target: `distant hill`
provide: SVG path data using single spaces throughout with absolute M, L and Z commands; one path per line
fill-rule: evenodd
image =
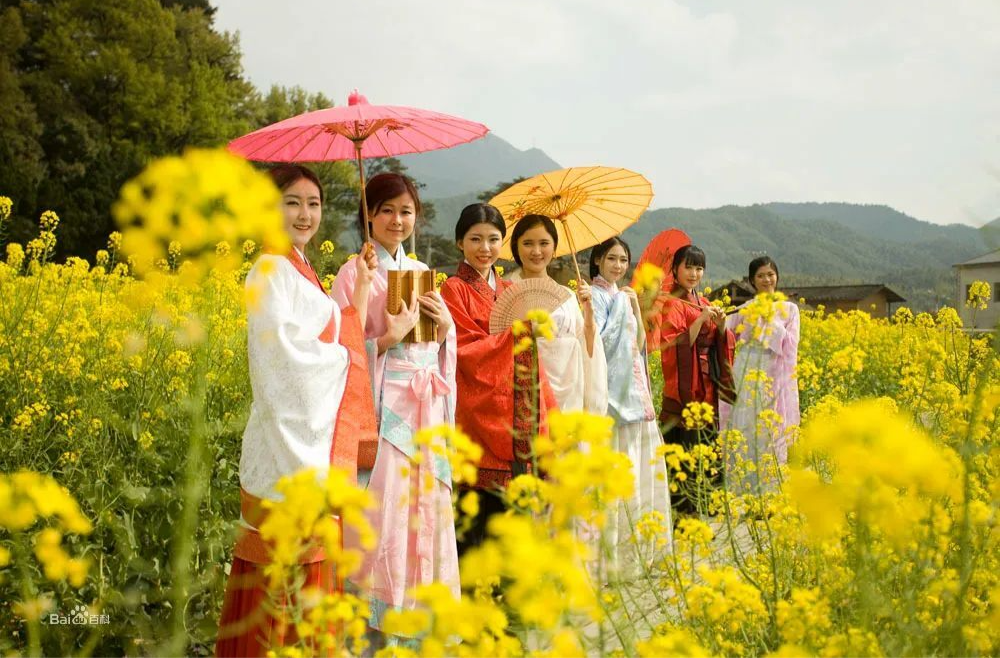
M 425 185 L 422 195 L 434 199 L 462 194 L 491 188 L 501 181 L 510 180 L 518 176 L 530 176 L 547 171 L 561 169 L 560 165 L 539 149 L 519 150 L 501 138 L 489 133 L 482 139 L 448 149 L 404 156 L 399 158 L 408 169 L 407 174 Z
M 981 235 L 988 248 L 993 249 L 1000 248 L 1000 216 L 979 229 Z
M 959 224 L 939 225 L 917 219 L 887 206 L 840 203 L 792 203 L 776 202 L 749 206 L 727 206 L 711 209 L 664 208 L 648 211 L 638 223 L 623 234 L 637 257 L 649 240 L 660 231 L 673 225 L 688 232 L 694 241 L 705 249 L 709 259 L 707 278 L 714 286 L 745 275 L 748 261 L 763 252 L 776 258 L 787 284 L 885 283 L 901 294 L 912 308 L 924 310 L 955 302 L 953 265 L 991 250 L 990 242 L 1000 239 L 1000 218 L 981 229 Z M 426 185 L 423 196 L 434 201 L 437 216 L 429 230 L 451 240 L 454 224 L 463 206 L 476 201 L 477 194 L 505 181 L 562 167 L 537 148 L 521 151 L 493 134 L 481 140 L 454 148 L 401 158 L 413 177 Z
M 732 206 L 703 210 L 677 208 L 661 209 L 649 212 L 622 237 L 639 252 L 658 231 L 675 226 L 687 232 L 695 243 L 704 248 L 708 257 L 707 277 L 716 284 L 746 276 L 747 262 L 763 252 L 775 258 L 787 283 L 811 284 L 824 283 L 885 283 L 901 294 L 914 309 L 932 309 L 944 304 L 954 305 L 954 274 L 951 266 L 985 251 L 976 229 L 971 229 L 971 239 L 966 227 L 956 227 L 954 238 L 945 226 L 943 232 L 931 231 L 921 239 L 897 240 L 873 237 L 880 227 L 861 224 L 852 229 L 845 220 L 785 218 L 770 209 L 769 204 L 746 207 Z M 849 204 L 836 204 L 840 217 L 851 217 Z M 865 213 L 869 207 L 859 206 L 859 214 Z
M 942 227 L 942 231 L 930 231 L 920 239 L 897 240 L 873 237 L 880 227 L 861 224 L 855 228 L 831 219 L 806 219 L 786 217 L 773 212 L 768 205 L 728 206 L 712 209 L 665 208 L 648 212 L 622 236 L 632 247 L 635 259 L 654 235 L 667 228 L 677 227 L 687 232 L 708 255 L 707 281 L 714 286 L 746 275 L 747 262 L 763 252 L 778 261 L 785 283 L 792 284 L 885 283 L 901 294 L 912 309 L 931 310 L 945 304 L 954 305 L 954 272 L 951 266 L 988 250 L 978 230 L 963 226 Z M 451 239 L 455 220 L 464 206 L 475 201 L 476 192 L 434 200 L 437 214 L 432 231 Z M 851 218 L 850 204 L 837 204 L 839 217 Z M 868 211 L 867 207 L 857 206 L 860 215 Z
M 982 243 L 977 228 L 963 224 L 940 225 L 917 219 L 884 205 L 865 205 L 845 203 L 769 203 L 762 206 L 779 216 L 800 221 L 831 221 L 851 228 L 866 236 L 907 243 L 916 243 L 941 238 L 974 246 Z

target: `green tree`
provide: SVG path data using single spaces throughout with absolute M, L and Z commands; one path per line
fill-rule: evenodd
M 164 7 L 169 8 L 176 6 L 185 9 L 198 9 L 202 11 L 209 17 L 213 17 L 217 9 L 211 6 L 208 0 L 159 0 Z
M 527 179 L 525 178 L 527 177 L 519 176 L 508 182 L 500 182 L 492 189 L 484 191 L 477 196 L 477 198 L 480 202 L 487 203 L 494 197 L 510 187 Z
M 19 11 L 14 8 L 8 8 L 0 12 L 0 75 L 0 167 L 0 194 L 11 197 L 15 202 L 15 213 L 22 207 L 33 207 L 37 187 L 46 172 L 43 163 L 44 153 L 38 141 L 42 131 L 33 102 L 22 87 L 15 66 L 16 53 L 28 42 L 28 35 L 23 25 Z
M 16 214 L 12 223 L 13 239 L 23 239 L 34 232 L 37 214 L 50 207 L 63 217 L 61 253 L 90 254 L 103 244 L 112 226 L 109 209 L 122 183 L 137 173 L 153 157 L 178 152 L 187 146 L 215 146 L 253 127 L 254 89 L 243 77 L 236 37 L 213 31 L 210 17 L 201 9 L 167 8 L 155 0 L 6 0 L 2 17 L 3 37 L 0 49 L 0 85 L 3 101 L 0 124 L 0 190 L 17 199 Z

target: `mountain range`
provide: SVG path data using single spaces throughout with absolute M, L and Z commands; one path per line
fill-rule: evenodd
M 887 206 L 844 203 L 795 203 L 775 202 L 745 206 L 730 205 L 709 209 L 670 207 L 650 210 L 622 235 L 632 248 L 634 261 L 651 238 L 666 228 L 679 227 L 707 252 L 708 262 L 706 279 L 711 286 L 746 276 L 746 266 L 750 259 L 765 252 L 778 262 L 784 283 L 802 285 L 865 283 L 885 283 L 907 299 L 907 305 L 918 310 L 932 310 L 944 304 L 957 304 L 954 265 L 989 251 L 994 240 L 988 230 L 997 227 L 999 219 L 981 230 L 962 224 L 941 225 L 917 219 Z M 463 206 L 476 201 L 477 195 L 517 176 L 528 176 L 562 167 L 540 149 L 519 150 L 499 137 L 490 134 L 484 139 L 451 149 L 401 158 L 409 175 L 425 185 L 422 196 L 433 201 L 437 215 L 427 230 L 449 239 L 453 236 L 454 224 Z

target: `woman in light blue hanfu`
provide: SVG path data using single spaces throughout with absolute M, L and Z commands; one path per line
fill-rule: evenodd
M 614 447 L 631 459 L 635 481 L 634 494 L 619 507 L 617 523 L 611 525 L 616 556 L 624 556 L 636 523 L 644 514 L 658 512 L 664 525 L 670 529 L 670 499 L 664 459 L 656 454 L 656 448 L 663 443 L 657 426 L 646 362 L 645 337 L 637 295 L 629 286 L 619 286 L 630 265 L 630 249 L 624 241 L 616 236 L 594 247 L 590 259 L 591 285 L 595 322 L 602 341 L 607 364 L 608 392 L 608 413 L 614 420 Z

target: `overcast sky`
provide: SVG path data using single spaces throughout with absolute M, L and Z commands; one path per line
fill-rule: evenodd
M 246 73 L 258 87 L 299 85 L 343 103 L 354 86 L 373 102 L 433 109 L 480 121 L 518 148 L 539 147 L 564 166 L 600 164 L 631 168 L 649 177 L 657 194 L 652 206 L 710 207 L 772 201 L 838 201 L 886 204 L 926 221 L 979 225 L 1000 215 L 1000 0 L 690 0 L 283 0 L 214 0 L 218 28 L 239 32 Z

